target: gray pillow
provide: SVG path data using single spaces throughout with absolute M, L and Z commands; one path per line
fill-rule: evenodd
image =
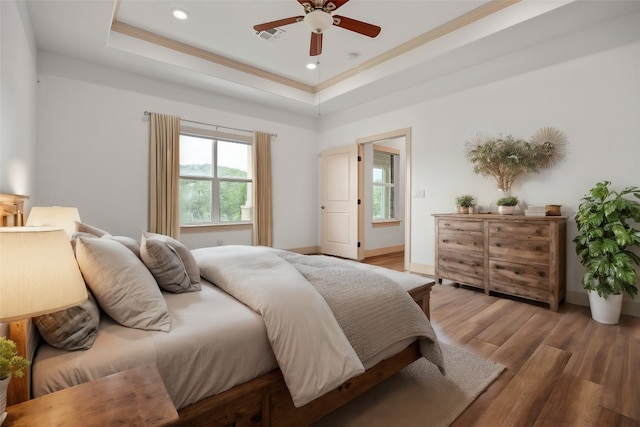
M 108 234 L 110 235 L 104 235 L 100 238 L 106 239 L 110 239 L 118 242 L 122 244 L 134 253 L 139 259 L 141 255 L 140 252 L 140 243 L 136 240 L 130 237 L 126 236 L 118 236 Z
M 51 346 L 66 350 L 85 350 L 91 348 L 95 340 L 99 325 L 100 315 L 100 310 L 91 292 L 88 292 L 88 299 L 79 305 L 60 311 L 35 317 L 33 320 L 44 340 Z
M 201 290 L 199 267 L 191 251 L 182 243 L 168 236 L 154 233 L 144 232 L 142 236 L 140 254 L 142 260 L 154 277 L 161 288 L 166 291 L 176 293 L 192 292 Z
M 170 318 L 165 300 L 154 278 L 139 258 L 130 250 L 120 243 L 110 239 L 79 237 L 76 246 L 76 257 L 81 271 L 88 286 L 102 309 L 112 318 L 121 325 L 138 329 L 166 331 L 170 331 Z
M 75 221 L 76 228 L 76 232 L 90 234 L 99 237 L 110 234 L 106 231 L 96 227 L 83 223 Z
M 75 221 L 76 230 L 71 237 L 72 245 L 75 251 L 75 243 L 78 237 L 82 236 L 89 237 L 98 237 L 111 239 L 117 241 L 127 247 L 139 257 L 140 257 L 140 244 L 133 238 L 126 236 L 116 236 L 106 231 L 91 225 Z

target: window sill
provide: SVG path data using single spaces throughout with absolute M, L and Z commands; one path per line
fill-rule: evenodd
M 400 226 L 401 222 L 400 220 L 387 220 L 383 221 L 376 221 L 372 222 L 372 227 L 374 228 L 387 227 L 396 226 Z
M 253 227 L 253 223 L 231 223 L 227 224 L 210 224 L 188 225 L 184 225 L 180 226 L 181 233 L 185 233 L 186 234 L 190 233 L 211 232 L 242 230 L 251 230 Z

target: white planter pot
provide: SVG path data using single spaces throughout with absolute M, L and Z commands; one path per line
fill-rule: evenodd
M 516 206 L 498 206 L 498 213 L 504 215 L 510 215 L 514 213 L 515 207 Z
M 600 323 L 607 324 L 618 324 L 620 316 L 623 297 L 623 294 L 613 295 L 614 294 L 609 295 L 607 299 L 600 297 L 596 291 L 588 291 L 591 312 L 593 319 Z

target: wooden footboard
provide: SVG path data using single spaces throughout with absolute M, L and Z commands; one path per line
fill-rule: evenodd
M 294 426 L 299 427 L 311 424 L 355 398 L 396 373 L 419 358 L 420 354 L 416 341 L 404 350 L 394 356 L 382 361 L 362 374 L 349 380 L 336 389 L 299 408 L 294 406 L 280 370 L 276 370 L 221 393 L 202 400 L 178 411 L 180 417 L 176 426 L 282 426 Z M 32 359 L 35 345 L 32 339 L 27 337 L 30 323 L 12 322 L 10 326 L 10 335 L 14 341 L 20 342 L 19 351 Z M 30 371 L 21 381 L 12 380 L 9 385 L 10 405 L 29 399 Z M 429 318 L 429 304 L 430 292 L 434 282 L 413 289 L 408 292 Z

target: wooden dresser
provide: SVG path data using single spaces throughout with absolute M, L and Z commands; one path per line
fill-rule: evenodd
M 484 289 L 485 293 L 497 292 L 548 303 L 551 310 L 557 311 L 559 303 L 564 299 L 566 290 L 565 267 L 566 245 L 566 216 L 529 217 L 518 215 L 477 214 L 435 214 L 435 278 L 438 283 L 445 279 L 467 285 Z

